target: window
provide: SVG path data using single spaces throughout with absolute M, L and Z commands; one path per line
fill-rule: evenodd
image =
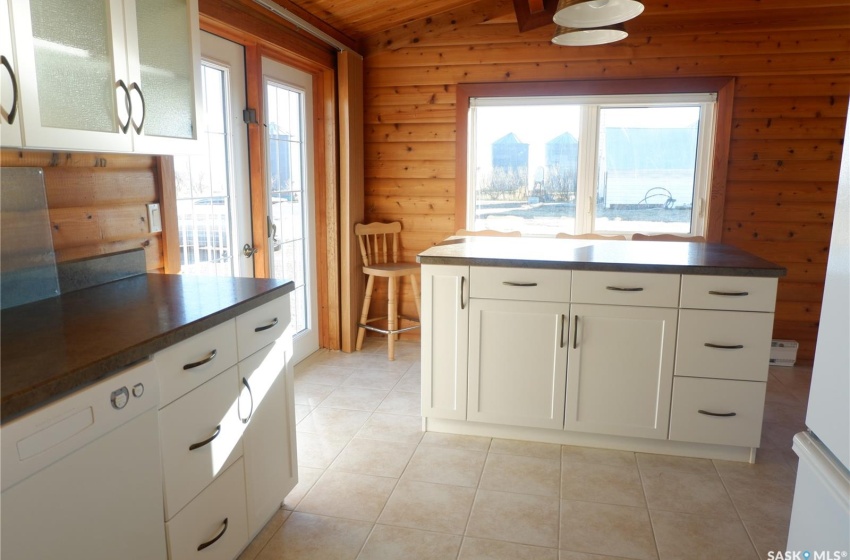
M 627 92 L 632 83 L 614 81 L 571 84 L 532 84 L 532 94 L 522 95 L 522 84 L 486 84 L 459 86 L 459 105 L 466 114 L 459 113 L 459 129 L 466 125 L 465 152 L 465 170 L 459 169 L 459 177 L 465 177 L 465 214 L 460 214 L 469 229 L 518 230 L 531 235 L 552 235 L 556 233 L 668 233 L 708 236 L 708 202 L 712 195 L 718 113 L 718 87 L 707 87 L 701 92 L 694 83 L 688 90 L 662 94 L 665 84 L 645 84 L 635 93 Z

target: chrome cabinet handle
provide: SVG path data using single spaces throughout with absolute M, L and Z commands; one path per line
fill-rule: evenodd
M 250 399 L 250 403 L 251 407 L 248 415 L 245 419 L 241 419 L 243 424 L 247 424 L 250 420 L 253 414 L 254 406 L 254 402 L 252 390 L 247 379 L 243 376 L 242 381 L 244 385 L 248 390 L 249 397 Z
M 573 349 L 577 349 L 577 340 L 578 332 L 579 316 L 575 314 L 574 321 L 574 330 L 573 345 Z
M 722 413 L 717 413 L 704 410 L 701 409 L 697 411 L 700 414 L 717 417 L 732 417 L 736 416 L 736 412 Z
M 126 134 L 128 132 L 132 119 L 132 109 L 129 90 L 127 86 L 123 80 L 119 79 L 117 84 L 120 88 L 124 90 L 125 98 L 125 104 L 128 114 L 127 118 L 127 122 L 122 124 L 119 120 L 119 127 L 122 132 Z
M 197 551 L 200 551 L 212 545 L 220 539 L 226 532 L 228 528 L 228 518 L 223 519 L 223 528 L 219 534 L 211 540 L 201 544 L 197 547 Z
M 13 98 L 12 103 L 12 107 L 7 116 L 7 121 L 10 125 L 14 123 L 16 116 L 18 105 L 18 92 L 17 79 L 15 73 L 6 57 L 0 54 L 0 62 L 7 70 L 10 76 L 12 87 Z
M 209 444 L 218 437 L 221 431 L 221 425 L 219 424 L 216 428 L 212 436 L 205 440 L 197 443 L 192 444 L 189 446 L 189 450 L 192 451 L 199 448 L 203 447 Z
M 748 296 L 749 292 L 745 291 L 737 292 L 729 292 L 709 290 L 711 291 L 707 292 L 711 295 L 726 296 L 731 296 L 735 297 Z
M 561 314 L 561 329 L 560 344 L 560 348 L 564 348 L 565 344 L 564 339 L 565 330 L 566 316 L 565 314 Z
M 534 287 L 538 285 L 536 282 L 528 282 L 530 283 L 517 282 L 505 281 L 501 283 L 507 286 L 518 287 Z
M 271 323 L 267 325 L 255 328 L 253 332 L 261 332 L 272 328 L 278 324 L 278 319 L 276 316 Z
M 461 276 L 460 297 L 460 304 L 461 310 L 464 310 L 465 308 L 464 300 L 463 296 L 465 281 L 465 276 Z
M 641 287 L 635 287 L 627 288 L 612 286 L 606 286 L 606 290 L 614 291 L 627 292 L 640 292 L 645 289 Z
M 704 347 L 719 349 L 728 349 L 732 350 L 737 349 L 742 349 L 745 347 L 742 345 L 720 345 L 712 343 L 704 343 Z
M 217 354 L 217 350 L 213 349 L 208 356 L 199 361 L 190 363 L 183 366 L 183 370 L 193 369 L 206 364 L 210 362 L 216 358 Z
M 133 122 L 133 127 L 137 134 L 141 134 L 144 123 L 146 116 L 146 105 L 144 96 L 140 87 L 135 81 L 130 85 L 129 90 L 132 90 L 136 90 L 141 100 L 142 106 L 142 117 L 141 121 L 138 126 Z M 129 99 L 129 91 L 127 93 Z M 132 119 L 129 121 L 132 122 Z

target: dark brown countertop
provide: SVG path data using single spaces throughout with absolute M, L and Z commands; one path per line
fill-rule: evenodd
M 227 278 L 181 275 L 144 274 L 21 306 L 3 310 L 0 318 L 0 421 L 4 422 L 118 372 L 121 368 L 289 292 L 295 288 L 290 280 Z
M 635 272 L 764 277 L 780 277 L 786 274 L 785 268 L 729 245 L 707 243 L 646 241 L 593 240 L 521 237 L 480 237 L 453 237 L 419 254 L 416 260 L 423 264 L 455 265 Z

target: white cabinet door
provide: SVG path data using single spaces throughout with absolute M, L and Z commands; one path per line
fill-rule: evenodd
M 429 417 L 465 420 L 467 403 L 467 368 L 469 309 L 469 266 L 422 265 L 422 303 L 421 310 L 422 340 L 422 415 Z
M 143 153 L 184 153 L 198 151 L 199 117 L 202 104 L 200 83 L 201 77 L 198 0 L 124 0 L 127 37 L 128 86 L 132 101 L 132 124 L 135 151 Z
M 571 309 L 573 331 L 569 345 L 565 426 L 567 430 L 658 439 L 666 439 L 669 417 L 678 309 L 574 304 Z
M 18 71 L 13 46 L 10 10 L 8 0 L 0 0 L 0 56 L 2 56 L 2 68 L 0 68 L 0 144 L 4 147 L 18 147 L 22 145 L 20 110 L 20 94 L 18 86 Z
M 289 343 L 288 334 L 238 363 L 240 385 L 239 416 L 247 425 L 243 438 L 246 476 L 249 537 L 253 537 L 265 524 L 297 482 L 297 465 L 295 443 L 292 369 L 287 364 L 286 348 Z
M 519 426 L 562 429 L 564 420 L 569 303 L 559 303 L 482 299 L 472 299 L 470 305 L 469 381 L 468 420 Z
M 129 131 L 130 117 L 124 27 L 124 8 L 121 0 L 13 0 L 12 12 L 24 134 L 27 147 L 107 151 L 132 151 L 132 137 Z

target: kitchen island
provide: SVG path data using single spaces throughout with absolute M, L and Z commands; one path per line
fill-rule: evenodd
M 759 445 L 777 284 L 785 269 L 728 245 L 684 242 L 613 241 L 475 237 L 452 238 L 418 255 L 422 268 L 422 408 L 426 430 L 620 449 L 752 461 Z

